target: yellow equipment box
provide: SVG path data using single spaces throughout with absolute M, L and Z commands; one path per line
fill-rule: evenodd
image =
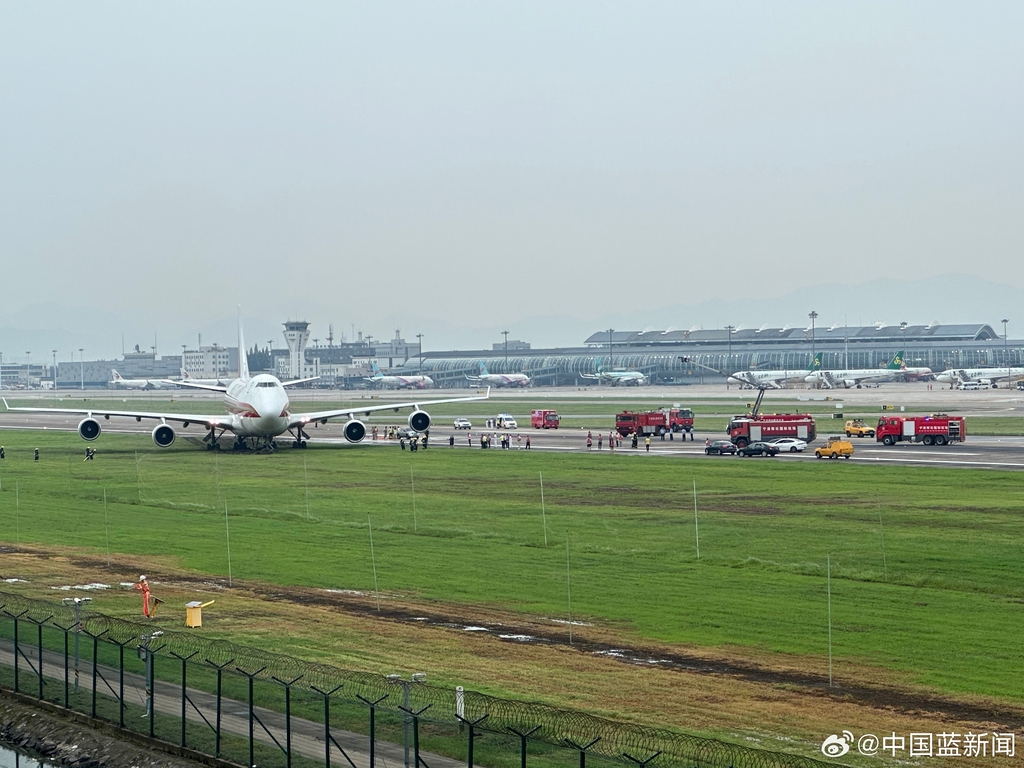
M 198 628 L 202 626 L 202 609 L 213 604 L 215 601 L 212 600 L 205 603 L 198 601 L 193 601 L 186 604 L 186 627 L 191 628 Z

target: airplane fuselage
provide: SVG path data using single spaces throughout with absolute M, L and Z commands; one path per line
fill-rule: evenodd
M 953 383 L 961 381 L 989 381 L 994 382 L 1017 376 L 1024 376 L 1024 368 L 1004 368 L 947 369 L 935 376 L 936 381 L 944 383 Z
M 227 411 L 233 416 L 236 434 L 248 437 L 276 437 L 288 431 L 290 403 L 286 391 L 279 380 L 271 374 L 259 374 L 246 381 L 238 379 L 231 382 L 223 400 Z

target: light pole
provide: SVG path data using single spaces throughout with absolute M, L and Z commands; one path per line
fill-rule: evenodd
M 730 324 L 725 327 L 727 331 L 728 354 L 727 367 L 732 374 L 732 364 L 731 341 L 731 337 L 736 327 Z
M 1006 363 L 1008 374 L 1010 373 L 1010 360 L 1008 354 L 1008 344 L 1007 325 L 1009 321 L 1008 319 L 1002 319 L 1001 321 L 1004 326 L 1004 358 Z
M 422 338 L 425 336 L 421 333 L 419 333 L 415 335 L 418 340 L 418 346 L 419 368 L 419 374 L 422 375 Z M 408 758 L 406 758 L 406 762 L 408 763 Z
M 53 371 L 52 369 L 53 377 L 53 381 L 54 389 L 56 392 L 57 384 L 57 374 L 56 355 L 57 349 L 52 350 L 53 358 Z
M 81 374 L 80 387 L 83 392 L 84 390 L 84 348 L 79 348 L 80 356 Z
M 0 352 L 0 389 L 3 389 L 3 354 L 4 353 Z
M 816 311 L 812 310 L 808 316 L 812 322 L 812 335 L 811 339 L 812 345 L 812 365 L 816 356 L 815 341 L 815 322 L 819 315 Z
M 410 707 L 410 690 L 413 685 L 425 683 L 427 678 L 426 673 L 413 673 L 408 681 L 397 674 L 388 675 L 386 679 L 389 683 L 401 686 L 403 691 L 403 702 L 402 707 L 406 710 L 404 716 L 404 762 L 405 768 L 419 768 L 419 766 L 411 767 L 409 757 L 411 716 L 408 711 Z
M 505 372 L 508 373 L 508 349 L 507 345 L 509 330 L 504 330 L 501 332 L 504 337 L 504 345 L 505 367 L 506 368 Z
M 608 329 L 609 339 L 609 369 L 612 370 L 614 369 L 613 338 L 614 329 L 610 328 Z

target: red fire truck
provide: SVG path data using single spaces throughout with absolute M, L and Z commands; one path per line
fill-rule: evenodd
M 531 410 L 531 427 L 537 429 L 555 429 L 559 428 L 560 418 L 555 410 Z
M 666 408 L 648 412 L 638 412 L 624 411 L 615 416 L 615 428 L 623 437 L 634 433 L 641 436 L 652 435 L 661 435 L 670 431 L 677 433 L 681 432 L 688 433 L 692 432 L 694 424 L 693 410 L 678 408 Z
M 760 414 L 756 413 L 752 415 L 737 416 L 730 420 L 727 430 L 730 441 L 741 449 L 750 443 L 780 437 L 792 437 L 809 442 L 814 441 L 816 434 L 815 422 L 811 414 Z
M 943 445 L 954 442 L 963 442 L 966 436 L 965 421 L 964 417 L 937 413 L 929 416 L 884 416 L 879 419 L 876 431 L 876 440 L 890 447 L 897 442 L 920 442 L 926 445 Z

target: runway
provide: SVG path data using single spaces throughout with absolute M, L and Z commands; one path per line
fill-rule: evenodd
M 1024 437 L 970 436 L 969 428 L 966 443 L 939 447 L 920 444 L 903 444 L 887 447 L 870 439 L 851 438 L 856 453 L 849 463 L 869 463 L 881 465 L 938 466 L 949 468 L 982 468 L 1000 470 L 1024 470 Z M 643 442 L 634 450 L 625 438 L 620 447 L 610 452 L 607 442 L 609 431 L 604 429 L 601 450 L 597 446 L 598 431 L 592 431 L 593 445 L 589 452 L 586 446 L 587 429 L 565 428 L 554 430 L 537 430 L 528 428 L 517 430 L 485 430 L 489 435 L 508 433 L 511 437 L 511 451 L 525 450 L 526 436 L 530 437 L 532 451 L 588 453 L 597 457 L 612 454 L 667 458 L 697 458 L 710 461 L 760 461 L 760 457 L 748 459 L 731 456 L 705 456 L 704 451 L 705 440 L 725 439 L 724 431 L 694 433 L 694 440 L 683 442 L 677 434 L 674 440 L 653 438 L 649 452 L 645 451 Z M 54 431 L 75 434 L 80 417 L 73 416 L 0 412 L 0 431 Z M 367 439 L 357 446 L 348 443 L 342 436 L 343 422 L 332 422 L 327 425 L 307 429 L 311 437 L 310 446 L 324 445 L 338 448 L 400 450 L 397 441 Z M 430 435 L 430 449 L 449 450 L 449 436 L 455 435 L 455 448 L 461 450 L 479 450 L 480 429 L 452 430 L 450 422 L 442 423 L 438 418 Z M 103 423 L 103 433 L 149 435 L 156 422 L 138 423 L 130 419 L 114 419 Z M 155 451 L 203 450 L 198 444 L 194 445 L 187 439 L 200 440 L 206 432 L 200 425 L 177 430 L 178 439 L 171 449 L 151 448 Z M 822 442 L 820 438 L 803 453 L 785 453 L 776 457 L 774 461 L 809 461 L 829 464 L 829 460 L 816 460 L 812 448 Z M 97 441 L 88 444 L 75 436 L 69 443 L 83 452 L 86 444 L 103 451 L 102 434 Z M 287 436 L 280 441 L 283 451 L 291 450 Z M 229 450 L 231 442 L 229 436 L 222 440 L 222 446 Z M 397 418 L 391 418 L 388 423 L 403 423 Z M 820 433 L 824 437 L 828 432 L 821 428 Z

